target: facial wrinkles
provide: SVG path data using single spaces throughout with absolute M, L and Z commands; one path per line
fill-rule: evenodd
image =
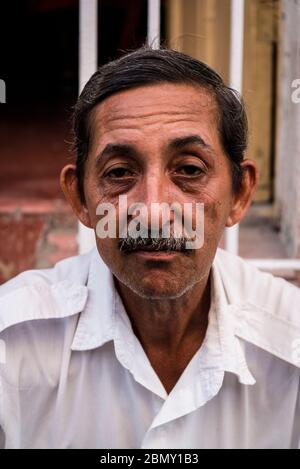
M 213 98 L 202 91 L 199 92 L 199 98 L 195 100 L 194 89 L 192 88 L 193 95 L 189 96 L 184 93 L 166 97 L 160 95 L 154 87 L 149 96 L 149 90 L 143 90 L 143 104 L 138 104 L 138 97 L 128 96 L 124 99 L 120 99 L 120 96 L 113 96 L 96 107 L 90 118 L 94 121 L 94 130 L 92 133 L 92 141 L 96 143 L 94 146 L 99 147 L 98 142 L 102 139 L 118 137 L 124 132 L 138 131 L 136 133 L 148 133 L 164 130 L 167 134 L 168 128 L 171 131 L 174 125 L 174 131 L 179 130 L 184 126 L 187 127 L 196 125 L 192 132 L 198 131 L 205 132 L 205 138 L 210 141 L 212 137 L 218 142 L 218 137 L 216 128 L 217 110 Z M 179 124 L 181 128 L 175 128 Z M 172 101 L 176 101 L 175 105 Z
M 147 155 L 147 161 L 151 158 L 151 172 L 154 178 L 157 172 L 154 167 L 160 164 L 155 155 L 162 154 L 165 147 L 170 139 L 186 134 L 198 134 L 218 152 L 222 152 L 219 143 L 219 137 L 216 125 L 216 117 L 214 100 L 209 95 L 203 98 L 204 92 L 199 94 L 199 98 L 195 97 L 195 91 L 192 87 L 192 97 L 185 93 L 177 95 L 179 101 L 174 104 L 175 98 L 172 93 L 167 97 L 158 95 L 157 90 L 152 90 L 149 99 L 149 90 L 144 90 L 141 96 L 143 103 L 139 104 L 139 95 L 135 96 L 137 90 L 129 90 L 134 93 L 125 97 L 123 93 L 124 99 L 120 99 L 121 95 L 113 96 L 99 105 L 94 111 L 94 136 L 93 140 L 94 144 L 93 152 L 95 156 L 109 142 L 127 142 L 136 146 L 141 154 Z M 211 205 L 216 202 L 215 185 L 219 185 L 217 173 L 210 185 L 201 187 L 201 194 L 185 192 L 185 199 L 196 198 Z M 225 170 L 225 161 L 217 161 L 221 171 Z M 111 194 L 101 194 L 104 199 Z M 178 195 L 174 188 L 174 198 Z M 151 175 L 148 171 L 148 180 Z
M 119 127 L 107 129 L 108 128 L 101 129 L 101 137 L 97 139 L 99 143 L 94 139 L 94 145 L 92 151 L 92 157 L 96 158 L 108 143 L 117 143 L 133 145 L 140 156 L 139 161 L 143 166 L 151 160 L 151 166 L 156 165 L 160 164 L 155 155 L 159 155 L 159 159 L 163 158 L 166 164 L 169 160 L 168 152 L 167 148 L 170 140 L 191 135 L 199 135 L 213 150 L 206 149 L 203 150 L 211 160 L 209 165 L 213 166 L 218 163 L 215 153 L 222 151 L 217 142 L 218 137 L 212 139 L 214 130 L 207 125 L 200 127 L 197 123 L 197 119 L 192 119 L 188 120 L 185 116 L 176 120 L 174 118 L 167 121 L 161 118 L 161 116 L 156 116 L 153 119 L 142 122 L 138 122 L 138 118 L 133 118 L 132 122 L 128 121 L 121 121 Z M 191 151 L 192 146 L 188 147 Z M 197 148 L 196 144 L 193 148 Z
M 156 109 L 158 110 L 150 113 L 144 112 L 131 114 L 121 114 L 117 111 L 111 112 L 109 116 L 106 119 L 105 126 L 104 124 L 103 128 L 108 130 L 116 128 L 123 128 L 125 123 L 125 127 L 131 127 L 135 128 L 139 123 L 139 121 L 143 121 L 143 125 L 154 125 L 158 124 L 162 119 L 165 124 L 175 124 L 178 122 L 186 121 L 189 122 L 199 122 L 203 117 L 201 112 L 195 112 L 195 109 L 186 112 L 182 109 L 170 111 L 164 111 L 160 108 Z M 208 121 L 208 117 L 206 115 L 205 120 Z
M 113 119 L 123 119 L 137 116 L 144 118 L 154 116 L 161 113 L 167 115 L 183 114 L 192 115 L 196 112 L 201 114 L 210 112 L 215 113 L 217 106 L 213 98 L 203 90 L 199 91 L 199 96 L 195 97 L 195 89 L 188 87 L 176 87 L 175 90 L 172 86 L 168 86 L 168 91 L 167 96 L 163 93 L 159 93 L 155 86 L 150 89 L 130 90 L 111 97 L 99 105 L 95 109 L 101 110 L 101 114 L 109 116 Z M 124 99 L 120 98 L 123 94 Z

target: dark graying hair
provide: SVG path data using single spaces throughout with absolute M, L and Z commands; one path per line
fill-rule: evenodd
M 231 164 L 232 176 L 232 186 L 235 193 L 239 192 L 242 183 L 243 173 L 241 165 L 247 145 L 248 128 L 245 107 L 242 99 L 236 91 L 226 86 L 222 78 L 213 70 L 204 63 L 187 55 L 171 49 L 163 49 L 155 50 L 148 47 L 143 47 L 110 62 L 99 68 L 92 76 L 83 89 L 74 108 L 73 120 L 74 142 L 77 157 L 76 168 L 81 199 L 84 201 L 84 188 L 83 184 L 85 164 L 89 150 L 91 130 L 90 114 L 94 107 L 110 96 L 121 91 L 159 83 L 188 84 L 197 85 L 210 91 L 215 99 L 219 110 L 218 127 L 221 145 Z

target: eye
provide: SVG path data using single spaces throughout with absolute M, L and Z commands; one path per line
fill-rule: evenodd
M 119 168 L 115 168 L 107 172 L 105 176 L 111 178 L 119 179 L 121 178 L 128 177 L 132 177 L 133 175 L 132 170 L 131 172 L 128 168 L 118 167 Z
M 197 176 L 203 173 L 203 170 L 197 166 L 195 165 L 184 165 L 176 170 L 175 172 L 176 174 L 180 174 L 186 176 Z

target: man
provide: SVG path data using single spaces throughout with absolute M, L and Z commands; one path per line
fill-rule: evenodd
M 257 170 L 254 162 L 245 158 L 247 122 L 243 103 L 235 92 L 227 87 L 216 73 L 201 62 L 175 51 L 142 48 L 102 67 L 90 79 L 78 100 L 74 116 L 75 143 L 77 154 L 76 165 L 67 165 L 61 172 L 61 186 L 79 221 L 96 232 L 96 247 L 91 253 L 59 262 L 53 269 L 25 272 L 1 287 L 0 314 L 0 337 L 6 352 L 0 371 L 1 398 L 0 419 L 2 447 L 13 448 L 297 448 L 300 440 L 299 348 L 300 336 L 300 291 L 283 280 L 261 272 L 241 259 L 217 248 L 225 228 L 231 227 L 243 218 L 251 202 L 257 181 Z M 190 227 L 177 236 L 179 208 L 186 204 L 193 208 L 186 217 Z M 156 232 L 151 225 L 158 204 L 177 205 L 165 220 L 159 207 Z M 124 212 L 124 196 L 129 205 L 144 207 L 133 230 L 123 232 L 138 217 L 135 208 Z M 167 237 L 163 228 L 167 220 L 171 230 Z M 193 249 L 186 244 L 198 239 L 200 243 Z

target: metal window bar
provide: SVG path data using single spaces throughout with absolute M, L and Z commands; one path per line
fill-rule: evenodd
M 243 57 L 244 35 L 244 8 L 245 10 L 244 0 L 231 0 L 230 27 L 230 55 L 229 80 L 231 88 L 235 89 L 240 93 L 242 93 L 243 72 Z M 239 224 L 225 230 L 225 249 L 234 254 L 238 255 L 239 239 Z
M 161 4 L 160 0 L 148 0 L 148 15 L 147 24 L 148 28 L 147 33 L 147 42 L 150 47 L 157 49 L 160 47 L 160 18 Z
M 79 94 L 92 74 L 96 71 L 98 64 L 98 52 L 97 48 L 98 40 L 98 0 L 80 0 L 79 5 Z M 95 245 L 95 239 L 93 230 L 86 227 L 81 223 L 79 221 L 77 239 L 79 254 L 84 254 L 91 250 Z

